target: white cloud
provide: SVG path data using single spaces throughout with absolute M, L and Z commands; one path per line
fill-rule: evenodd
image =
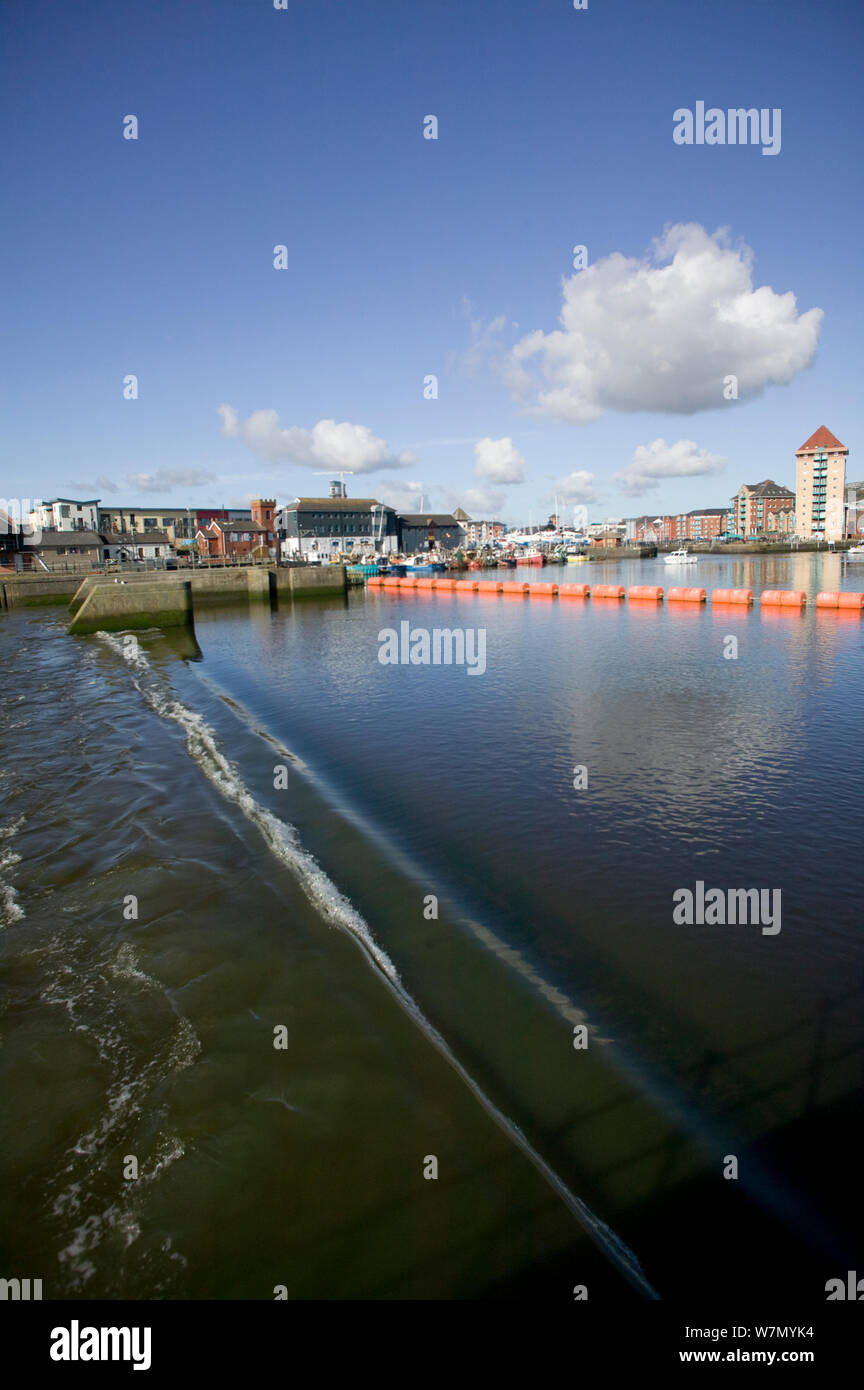
M 638 495 L 659 485 L 660 481 L 668 478 L 704 476 L 724 472 L 725 460 L 721 457 L 699 448 L 694 441 L 682 439 L 670 445 L 661 437 L 648 444 L 638 446 L 634 452 L 633 461 L 627 468 L 616 473 L 616 478 L 624 492 L 630 495 Z
M 824 313 L 815 307 L 799 315 L 794 293 L 777 294 L 770 286 L 752 287 L 753 252 L 746 245 L 730 246 L 724 229 L 711 235 L 699 224 L 678 224 L 667 228 L 642 260 L 613 253 L 564 281 L 560 328 L 547 334 L 536 329 L 513 346 L 504 375 L 514 395 L 525 403 L 531 413 L 580 424 L 595 420 L 609 410 L 689 413 L 724 407 L 724 377 L 735 374 L 740 398 L 757 396 L 770 384 L 785 384 L 812 362 Z
M 459 494 L 459 500 L 455 505 L 461 506 L 473 520 L 492 520 L 499 519 L 504 505 L 504 494 L 492 487 L 468 489 Z
M 554 484 L 554 492 L 558 499 L 560 504 L 569 505 L 584 505 L 593 504 L 599 499 L 594 487 L 594 473 L 583 470 L 577 470 L 564 477 L 557 479 Z
M 478 479 L 488 479 L 491 483 L 504 484 L 523 483 L 525 462 L 509 437 L 494 439 L 486 437 L 477 442 L 474 449 L 476 461 L 473 475 Z
M 419 481 L 389 482 L 375 493 L 383 503 L 395 508 L 398 512 L 415 514 L 421 511 L 420 501 L 422 496 L 424 508 L 429 509 L 432 490 Z
M 415 455 L 408 449 L 397 456 L 389 452 L 386 441 L 374 435 L 367 426 L 322 419 L 310 431 L 299 427 L 282 428 L 276 410 L 257 410 L 241 423 L 237 411 L 226 403 L 217 409 L 222 419 L 221 433 L 226 437 L 242 439 L 256 455 L 271 462 L 286 462 L 314 468 L 343 469 L 358 473 L 397 469 L 409 466 L 417 461 Z

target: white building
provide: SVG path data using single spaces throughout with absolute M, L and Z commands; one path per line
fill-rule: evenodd
M 31 530 L 35 533 L 46 531 L 80 531 L 99 532 L 99 518 L 98 513 L 99 499 L 83 501 L 65 498 L 58 498 L 48 501 L 39 503 L 29 512 Z

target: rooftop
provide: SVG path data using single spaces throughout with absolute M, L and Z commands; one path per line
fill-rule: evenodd
M 372 507 L 380 508 L 383 506 L 386 511 L 395 512 L 394 508 L 385 505 L 373 498 L 347 498 L 326 496 L 328 497 L 313 497 L 295 498 L 293 502 L 285 504 L 281 510 L 288 511 L 311 511 L 344 512 L 371 511 Z
M 810 437 L 795 453 L 820 450 L 840 450 L 848 452 L 846 448 L 826 426 L 822 425 Z

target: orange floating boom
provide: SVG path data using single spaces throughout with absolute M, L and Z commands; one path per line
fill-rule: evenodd
M 761 605 L 766 606 L 795 607 L 802 608 L 806 605 L 806 595 L 804 591 L 779 590 L 764 590 L 761 595 Z
M 559 591 L 559 585 L 550 582 L 532 583 L 529 587 L 529 594 L 532 596 L 557 596 Z
M 586 583 L 564 583 L 559 586 L 559 597 L 577 597 L 587 599 L 590 595 L 590 586 Z
M 823 591 L 818 594 L 816 600 L 816 607 L 821 608 L 854 610 L 864 610 L 864 593 L 835 591 Z
M 617 599 L 624 599 L 625 595 L 625 588 L 619 585 L 605 584 L 593 585 L 592 598 Z
M 703 603 L 707 598 L 706 589 L 697 587 L 678 587 L 670 587 L 667 597 L 669 602 L 679 601 Z
M 649 585 L 632 585 L 627 590 L 627 596 L 628 600 L 637 600 L 662 601 L 664 592 L 662 587 Z
M 754 600 L 753 590 L 746 588 L 720 588 L 712 591 L 712 603 L 741 604 L 752 604 Z
M 501 593 L 514 594 L 519 594 L 526 597 L 531 587 L 527 582 L 513 581 L 507 581 L 499 584 L 498 588 Z
M 502 581 L 476 581 L 476 591 L 486 593 L 499 593 L 503 590 L 503 585 Z

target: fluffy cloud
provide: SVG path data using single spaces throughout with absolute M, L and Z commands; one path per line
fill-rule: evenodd
M 758 396 L 769 384 L 786 384 L 813 361 L 823 315 L 817 307 L 798 315 L 795 294 L 752 285 L 753 252 L 745 244 L 733 248 L 724 229 L 711 235 L 699 224 L 678 224 L 667 229 L 642 260 L 613 253 L 564 281 L 560 328 L 547 334 L 539 329 L 522 338 L 511 350 L 504 376 L 513 392 L 535 414 L 580 424 L 595 420 L 610 410 L 688 413 L 724 407 L 724 377 L 736 375 L 740 398 Z
M 422 497 L 424 508 L 434 510 L 430 500 L 432 489 L 425 488 L 421 481 L 390 482 L 376 491 L 376 495 L 387 505 L 394 507 L 399 512 L 413 514 L 420 513 Z
M 468 514 L 473 520 L 494 520 L 499 518 L 504 506 L 504 494 L 494 488 L 488 487 L 463 490 L 460 494 L 460 499 L 458 503 Z
M 236 409 L 227 404 L 219 407 L 218 412 L 222 419 L 221 433 L 226 437 L 242 439 L 256 455 L 271 462 L 283 462 L 336 471 L 343 469 L 358 473 L 397 469 L 409 466 L 418 460 L 408 449 L 397 456 L 390 452 L 385 441 L 374 435 L 367 426 L 323 419 L 310 430 L 298 427 L 282 428 L 276 410 L 257 410 L 241 423 Z
M 474 469 L 475 479 L 488 479 L 491 483 L 504 484 L 521 483 L 524 479 L 524 459 L 514 446 L 511 438 L 507 437 L 496 439 L 485 437 L 477 442 L 474 449 L 476 462 Z
M 648 444 L 636 447 L 631 465 L 615 474 L 622 491 L 630 495 L 637 495 L 657 487 L 661 480 L 677 477 L 690 477 L 721 473 L 725 467 L 725 459 L 698 448 L 694 441 L 682 439 L 670 445 L 661 437 Z
M 586 505 L 594 503 L 598 500 L 594 487 L 594 473 L 579 469 L 564 477 L 557 479 L 554 484 L 554 492 L 561 504 L 570 505 Z

